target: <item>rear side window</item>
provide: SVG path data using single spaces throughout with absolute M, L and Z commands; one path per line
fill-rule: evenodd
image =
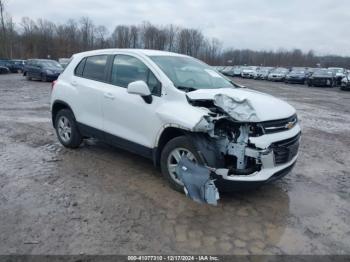
M 161 90 L 161 84 L 149 68 L 142 62 L 138 59 L 134 57 L 127 55 L 117 55 L 114 59 L 112 68 L 111 81 L 113 85 L 115 85 L 126 88 L 129 83 L 140 80 L 146 82 L 151 92 L 151 94 L 160 96 Z
M 80 76 L 84 75 L 83 74 L 83 71 L 85 66 L 86 58 L 84 58 L 78 65 L 75 69 L 75 75 Z
M 94 80 L 100 81 L 104 81 L 105 79 L 105 73 L 108 56 L 106 55 L 97 55 L 99 56 L 94 56 L 88 57 L 84 59 L 85 61 L 84 66 L 84 68 L 82 64 L 81 67 L 83 67 L 83 69 L 80 68 L 80 63 L 76 69 L 82 70 L 82 76 L 81 74 L 82 77 Z

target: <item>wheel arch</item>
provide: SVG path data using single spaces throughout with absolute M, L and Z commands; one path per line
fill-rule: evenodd
M 198 153 L 202 159 L 203 162 L 211 166 L 220 167 L 224 167 L 224 161 L 223 157 L 220 153 L 220 151 L 216 142 L 207 135 L 209 134 L 198 132 L 192 132 L 189 130 L 173 126 L 169 126 L 164 129 L 159 137 L 157 145 L 153 153 L 153 159 L 155 167 L 160 165 L 160 157 L 163 150 L 166 144 L 171 140 L 177 137 L 182 136 L 187 136 L 191 140 L 193 144 L 196 148 Z
M 189 133 L 189 131 L 185 129 L 177 127 L 171 126 L 166 126 L 162 131 L 159 136 L 156 144 L 157 146 L 154 151 L 153 154 L 153 161 L 155 166 L 160 166 L 160 159 L 161 153 L 163 150 L 166 144 L 171 140 L 177 137 L 185 135 Z
M 55 100 L 53 104 L 51 112 L 52 118 L 52 123 L 55 128 L 55 122 L 56 116 L 59 111 L 63 109 L 69 109 L 73 114 L 73 116 L 75 116 L 73 111 L 69 104 L 63 101 L 59 100 Z

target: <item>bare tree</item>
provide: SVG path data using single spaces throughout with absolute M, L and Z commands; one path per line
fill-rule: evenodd
M 94 43 L 94 29 L 95 27 L 91 19 L 87 17 L 82 17 L 80 20 L 80 30 L 82 35 L 81 42 L 81 46 L 83 51 L 93 49 Z
M 290 50 L 280 49 L 275 51 L 271 50 L 257 51 L 246 49 L 236 49 L 232 48 L 223 50 L 221 42 L 217 39 L 208 38 L 199 30 L 191 28 L 182 28 L 175 25 L 159 26 L 154 25 L 149 22 L 145 22 L 139 25 L 117 25 L 110 35 L 105 25 L 95 26 L 90 18 L 84 17 L 77 21 L 72 19 L 63 24 L 57 24 L 41 19 L 36 21 L 24 16 L 19 26 L 12 22 L 12 18 L 5 11 L 5 0 L 0 0 L 0 58 L 10 58 L 14 57 L 23 58 L 46 58 L 49 54 L 51 58 L 69 57 L 75 53 L 87 50 L 113 47 L 126 48 L 143 48 L 165 50 L 186 54 L 199 58 L 212 65 L 225 65 L 229 64 L 244 65 L 287 66 L 306 66 L 313 67 L 317 64 L 326 67 L 331 66 L 350 67 L 350 58 L 338 56 L 316 56 L 312 50 L 306 53 L 298 49 Z
M 108 31 L 106 27 L 101 25 L 95 28 L 95 30 L 96 48 L 102 49 L 107 47 L 108 45 L 107 41 Z

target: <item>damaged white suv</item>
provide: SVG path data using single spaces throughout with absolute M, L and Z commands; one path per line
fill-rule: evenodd
M 266 94 L 249 90 L 237 85 L 199 60 L 183 55 L 160 51 L 127 49 L 110 49 L 80 53 L 73 56 L 71 61 L 59 78 L 53 85 L 51 101 L 52 120 L 60 142 L 66 147 L 78 148 L 84 138 L 93 137 L 141 155 L 153 160 L 154 164 L 161 167 L 162 172 L 176 190 L 183 191 L 183 184 L 176 171 L 180 160 L 185 157 L 200 166 L 206 166 L 215 178 L 215 184 L 220 188 L 231 189 L 248 185 L 259 185 L 280 178 L 291 170 L 297 159 L 301 131 L 295 109 L 285 102 Z

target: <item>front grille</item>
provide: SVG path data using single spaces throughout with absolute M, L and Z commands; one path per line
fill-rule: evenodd
M 287 163 L 293 159 L 297 154 L 298 153 L 300 136 L 300 132 L 298 135 L 292 138 L 274 143 L 273 145 L 272 143 L 272 147 L 274 154 L 275 165 L 279 165 Z
M 314 78 L 313 80 L 313 84 L 316 85 L 324 85 L 332 83 L 330 82 L 332 81 L 328 78 Z
M 294 115 L 290 117 L 289 118 L 277 120 L 262 122 L 261 125 L 263 128 L 265 134 L 269 134 L 279 132 L 285 131 L 290 129 L 294 127 L 294 125 L 298 122 L 297 115 Z

